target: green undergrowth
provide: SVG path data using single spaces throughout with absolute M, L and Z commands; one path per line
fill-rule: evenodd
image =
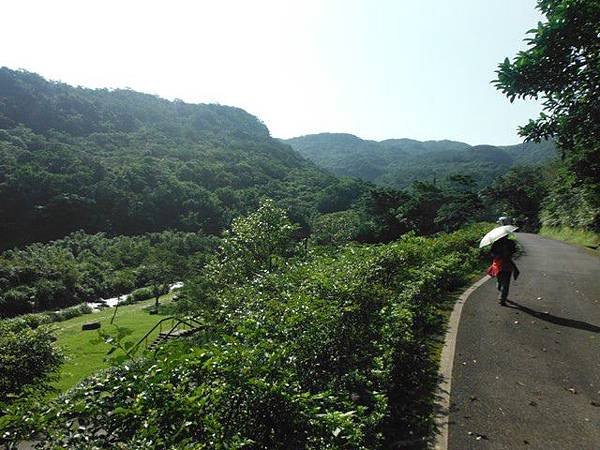
M 574 229 L 569 227 L 547 227 L 545 226 L 540 229 L 539 233 L 540 235 L 554 239 L 560 240 L 574 244 L 591 248 L 596 249 L 600 248 L 600 234 L 589 230 Z
M 440 361 L 443 348 L 445 341 L 446 327 L 455 305 L 458 300 L 467 287 L 473 284 L 479 280 L 485 272 L 490 263 L 483 250 L 478 264 L 474 264 L 474 268 L 469 275 L 465 277 L 466 282 L 454 291 L 448 292 L 444 299 L 438 304 L 438 312 L 440 315 L 443 326 L 439 328 L 439 333 L 431 336 L 430 343 L 431 355 L 438 365 Z
M 467 283 L 482 259 L 477 243 L 490 226 L 482 224 L 430 238 L 408 235 L 387 245 L 349 245 L 333 251 L 320 251 L 281 266 L 280 270 L 260 273 L 237 285 L 221 286 L 214 298 L 205 295 L 203 319 L 208 325 L 205 333 L 163 348 L 156 359 L 148 358 L 122 364 L 90 377 L 49 404 L 14 405 L 0 421 L 6 442 L 35 438 L 46 448 L 66 447 L 77 448 L 316 449 L 384 449 L 407 443 L 413 446 L 424 445 L 433 423 L 433 395 L 437 381 L 437 362 L 430 341 L 442 331 L 445 321 L 440 309 L 450 293 Z

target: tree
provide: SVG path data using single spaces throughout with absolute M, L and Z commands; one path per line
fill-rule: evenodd
M 357 239 L 362 242 L 389 242 L 396 239 L 401 235 L 409 230 L 406 224 L 400 222 L 397 216 L 397 211 L 399 207 L 409 200 L 409 196 L 406 192 L 389 188 L 382 188 L 378 187 L 373 189 L 366 195 L 362 198 L 361 207 L 361 224 Z
M 484 209 L 476 188 L 476 182 L 474 178 L 468 175 L 454 175 L 446 178 L 441 183 L 419 182 L 414 183 L 411 190 L 405 192 L 406 198 L 404 202 L 395 209 L 396 219 L 409 230 L 413 230 L 420 234 L 431 234 L 442 231 L 453 231 L 469 223 L 481 219 L 484 214 Z
M 155 299 L 155 309 L 159 308 L 159 297 L 169 292 L 170 285 L 174 282 L 177 275 L 180 275 L 186 270 L 181 267 L 184 262 L 184 258 L 179 257 L 166 249 L 158 247 L 151 250 L 147 262 L 142 268 L 143 276 L 147 281 Z
M 538 0 L 538 8 L 548 19 L 527 33 L 533 36 L 526 40 L 529 47 L 526 51 L 522 51 L 511 61 L 507 58 L 499 67 L 496 87 L 513 101 L 517 98 L 537 98 L 542 96 L 544 109 L 539 118 L 520 128 L 520 132 L 526 139 L 538 141 L 547 138 L 557 138 L 560 148 L 566 153 L 578 153 L 580 157 L 597 157 L 600 150 L 600 38 L 600 3 L 596 0 Z M 597 158 L 593 167 L 578 167 L 584 175 L 599 178 L 600 162 Z
M 575 174 L 574 181 L 567 176 L 560 184 L 569 184 L 572 190 L 593 191 L 589 198 L 590 203 L 585 208 L 595 210 L 589 226 L 600 230 L 600 27 L 600 2 L 596 0 L 538 0 L 537 8 L 546 16 L 546 20 L 527 33 L 532 37 L 527 38 L 528 49 L 521 52 L 511 61 L 507 58 L 499 67 L 494 85 L 512 101 L 517 98 L 543 98 L 543 111 L 539 117 L 518 130 L 526 140 L 535 141 L 550 138 L 555 138 L 562 153 L 564 165 Z
M 541 205 L 547 193 L 547 189 L 542 168 L 536 167 L 521 166 L 512 169 L 490 187 L 483 192 L 485 196 L 497 202 L 504 212 L 513 217 L 522 228 L 531 231 L 536 231 L 539 227 L 539 218 Z
M 234 219 L 230 230 L 226 231 L 222 240 L 219 260 L 213 263 L 210 270 L 215 276 L 227 282 L 238 283 L 261 271 L 271 271 L 274 266 L 274 258 L 285 256 L 290 253 L 295 243 L 292 238 L 297 228 L 289 219 L 285 211 L 275 205 L 274 201 L 270 199 L 261 200 L 259 208 L 247 216 Z
M 412 187 L 412 191 L 408 200 L 397 209 L 397 216 L 401 223 L 404 223 L 409 229 L 417 231 L 420 234 L 430 234 L 439 230 L 435 221 L 438 211 L 442 207 L 446 201 L 443 189 L 440 187 L 428 182 L 415 182 Z
M 337 182 L 330 185 L 324 189 L 317 195 L 316 204 L 317 209 L 323 213 L 328 213 L 346 210 L 351 207 L 352 203 L 357 200 L 364 191 L 364 184 L 357 179 L 343 178 Z
M 555 227 L 569 227 L 579 229 L 591 228 L 600 222 L 600 208 L 594 206 L 598 201 L 598 185 L 577 183 L 573 172 L 569 171 L 564 165 L 556 164 L 549 168 L 550 172 L 548 179 L 548 195 L 544 198 L 540 215 L 540 220 L 544 226 Z
M 319 244 L 332 245 L 341 245 L 356 239 L 360 230 L 360 216 L 355 210 L 348 210 L 319 215 L 315 218 L 312 224 L 313 236 L 314 241 Z
M 441 229 L 445 231 L 453 231 L 464 225 L 481 218 L 484 207 L 476 188 L 476 181 L 472 176 L 466 175 L 452 175 L 446 179 L 445 193 L 446 201 L 437 211 L 434 223 Z

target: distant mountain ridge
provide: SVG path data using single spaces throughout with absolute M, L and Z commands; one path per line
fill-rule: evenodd
M 145 128 L 151 128 L 167 134 L 187 133 L 185 137 L 204 137 L 208 134 L 248 136 L 265 139 L 270 136 L 267 127 L 255 117 L 239 108 L 214 104 L 190 104 L 179 100 L 171 101 L 156 96 L 127 89 L 90 89 L 47 80 L 37 74 L 24 71 L 16 71 L 0 67 L 0 129 L 9 129 L 23 124 L 36 133 L 43 134 L 53 130 L 80 137 L 96 133 L 130 133 Z
M 125 89 L 90 89 L 47 80 L 34 73 L 0 67 L 0 223 L 1 249 L 36 241 L 45 241 L 60 238 L 71 232 L 82 229 L 89 233 L 106 232 L 111 235 L 144 233 L 171 229 L 219 234 L 233 218 L 256 207 L 261 198 L 270 197 L 286 207 L 294 220 L 304 224 L 340 191 L 343 199 L 334 203 L 338 211 L 348 208 L 368 188 L 365 183 L 338 179 L 304 158 L 290 147 L 271 137 L 267 127 L 256 117 L 239 108 L 212 104 L 189 104 L 182 101 L 169 101 L 156 96 Z
M 543 163 L 556 155 L 556 150 L 553 142 L 529 143 L 506 146 L 478 145 L 474 146 L 461 142 L 448 140 L 432 141 L 421 141 L 410 139 L 390 139 L 382 141 L 364 140 L 354 135 L 341 133 L 322 133 L 287 139 L 283 141 L 307 158 L 336 175 L 358 177 L 378 184 L 391 186 L 404 189 L 417 180 L 429 180 L 459 173 L 473 176 L 480 185 L 486 185 L 516 165 L 534 165 Z

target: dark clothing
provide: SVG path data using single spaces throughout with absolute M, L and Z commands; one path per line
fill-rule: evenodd
M 491 276 L 497 276 L 497 287 L 500 292 L 500 299 L 503 304 L 508 297 L 511 275 L 514 273 L 515 280 L 518 277 L 519 273 L 518 269 L 512 260 L 512 257 L 516 250 L 516 246 L 515 242 L 505 237 L 495 242 L 492 246 L 491 250 L 491 254 L 493 258 L 493 262 L 488 272 Z
M 500 292 L 500 300 L 503 301 L 508 298 L 509 288 L 510 288 L 511 272 L 506 271 L 498 272 L 497 279 L 497 287 Z
M 510 240 L 506 236 L 493 243 L 491 249 L 491 254 L 494 259 L 493 265 L 497 267 L 497 271 L 500 272 L 504 271 L 511 272 L 513 271 L 515 267 L 512 261 L 512 257 L 516 250 L 516 245 L 514 241 Z

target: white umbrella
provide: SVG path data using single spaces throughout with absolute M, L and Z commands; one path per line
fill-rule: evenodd
M 492 244 L 503 237 L 508 235 L 519 228 L 512 225 L 506 225 L 495 228 L 484 236 L 481 241 L 479 247 L 481 248 Z

